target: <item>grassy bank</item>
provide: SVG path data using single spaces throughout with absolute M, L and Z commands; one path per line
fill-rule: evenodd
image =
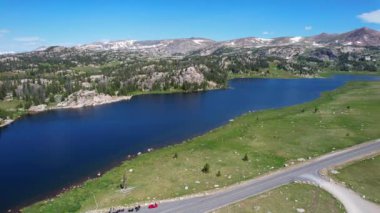
M 342 182 L 347 186 L 353 190 L 359 193 L 367 199 L 380 204 L 380 156 L 378 156 L 367 159 L 357 162 L 355 162 L 342 168 L 338 169 L 339 174 L 332 174 L 330 175 L 339 181 Z
M 380 72 L 379 71 L 375 72 L 371 72 L 367 71 L 368 72 L 362 71 L 325 71 L 327 72 L 322 72 L 318 74 L 321 77 L 326 77 L 324 78 L 332 77 L 334 75 L 363 75 L 376 76 L 380 76 Z
M 231 213 L 240 212 L 238 213 L 253 212 L 263 213 L 272 212 L 297 212 L 297 209 L 301 210 L 302 208 L 305 212 L 324 213 L 328 212 L 332 213 L 341 212 L 345 212 L 343 205 L 331 195 L 323 190 L 315 186 L 299 184 L 290 184 L 270 191 L 265 193 L 242 201 L 225 207 L 215 211 L 215 213 Z
M 247 73 L 233 73 L 229 74 L 228 78 L 230 79 L 239 78 L 280 78 L 285 79 L 298 78 L 302 78 L 299 76 L 295 75 L 288 72 L 282 71 L 277 71 L 273 72 L 266 73 L 266 72 L 261 73 L 257 72 Z
M 272 63 L 268 69 L 264 69 L 259 71 L 247 71 L 240 73 L 232 73 L 232 72 L 228 74 L 228 79 L 241 78 L 282 78 L 286 79 L 293 78 L 300 78 L 300 76 L 288 71 L 282 70 L 277 68 L 277 66 Z
M 170 198 L 202 191 L 230 185 L 237 182 L 249 179 L 282 167 L 286 163 L 290 164 L 300 158 L 314 157 L 335 150 L 351 146 L 371 139 L 380 138 L 380 108 L 380 82 L 349 83 L 343 88 L 325 94 L 319 99 L 309 103 L 288 108 L 251 113 L 241 116 L 228 124 L 204 135 L 181 144 L 157 150 L 150 153 L 144 154 L 113 169 L 99 178 L 85 182 L 81 187 L 73 189 L 62 194 L 53 200 L 40 202 L 24 209 L 25 212 L 51 212 L 57 209 L 64 211 L 78 211 L 121 205 L 144 201 Z M 133 189 L 125 194 L 119 187 L 124 175 L 127 179 L 127 185 Z M 210 167 L 208 173 L 200 172 L 207 162 Z M 247 153 L 247 161 L 242 160 Z M 215 175 L 220 171 L 220 176 Z
M 22 101 L 18 100 L 12 100 L 10 101 L 0 101 L 0 118 L 6 118 L 15 119 L 25 114 L 25 110 L 21 107 L 23 103 Z

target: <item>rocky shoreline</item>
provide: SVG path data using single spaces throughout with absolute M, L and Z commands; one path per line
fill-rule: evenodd
M 112 96 L 101 93 L 100 94 L 93 90 L 81 90 L 68 96 L 68 98 L 64 101 L 60 102 L 55 106 L 48 106 L 45 104 L 38 105 L 36 106 L 32 106 L 28 109 L 27 113 L 34 114 L 50 110 L 65 109 L 77 109 L 85 107 L 91 107 L 123 101 L 130 100 L 133 96 Z M 8 125 L 15 121 L 11 119 L 4 119 L 0 125 L 0 128 Z
M 0 128 L 3 127 L 4 127 L 12 123 L 13 122 L 15 121 L 11 119 L 6 119 L 4 120 L 0 120 L 1 124 L 0 122 Z

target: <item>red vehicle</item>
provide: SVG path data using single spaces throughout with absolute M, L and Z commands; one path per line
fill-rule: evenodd
M 153 209 L 158 207 L 158 204 L 156 203 L 152 204 L 151 203 L 148 207 L 149 209 Z

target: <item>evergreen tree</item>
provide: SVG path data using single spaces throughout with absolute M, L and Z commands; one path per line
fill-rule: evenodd
M 126 174 L 125 172 L 123 176 L 122 183 L 120 184 L 120 188 L 123 189 L 127 188 L 127 179 Z
M 201 171 L 204 173 L 209 173 L 210 171 L 210 167 L 208 163 L 206 163 L 202 169 Z
M 245 154 L 245 156 L 241 159 L 244 161 L 248 161 L 249 159 L 247 154 Z

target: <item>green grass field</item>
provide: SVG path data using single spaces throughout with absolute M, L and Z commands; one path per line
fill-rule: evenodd
M 7 110 L 17 110 L 17 106 L 20 104 L 22 104 L 22 101 L 18 100 L 14 100 L 10 101 L 0 101 L 0 109 Z
M 337 174 L 331 174 L 331 176 L 341 182 L 344 182 L 344 184 L 353 190 L 359 193 L 367 199 L 380 204 L 380 155 L 367 159 L 357 162 L 355 162 L 342 168 L 338 169 L 339 173 Z
M 25 112 L 24 110 L 20 110 L 18 107 L 23 104 L 23 101 L 19 100 L 13 100 L 11 101 L 0 101 L 0 118 L 3 117 L 8 117 L 12 119 L 14 119 L 25 114 Z
M 281 71 L 279 70 L 277 71 L 270 71 L 269 73 L 263 72 L 255 72 L 245 73 L 229 74 L 229 79 L 240 78 L 280 78 L 284 79 L 297 78 L 301 78 L 301 77 L 290 73 L 285 71 Z
M 281 78 L 285 79 L 294 78 L 301 78 L 301 77 L 291 72 L 278 69 L 276 65 L 272 63 L 271 63 L 269 68 L 258 71 L 254 71 L 242 73 L 229 73 L 228 79 L 240 78 Z
M 251 212 L 266 213 L 270 212 L 277 213 L 297 212 L 297 209 L 303 209 L 305 212 L 322 213 L 330 212 L 329 213 L 345 212 L 343 205 L 331 195 L 323 190 L 315 186 L 299 184 L 289 184 L 262 194 L 222 208 L 215 211 L 215 213 L 249 213 Z
M 325 78 L 332 77 L 334 75 L 360 75 L 379 76 L 380 74 L 380 72 L 379 71 L 375 72 L 363 71 L 323 71 L 325 72 L 320 72 L 318 75 L 321 77 L 327 77 Z
M 250 113 L 241 116 L 226 125 L 181 144 L 160 149 L 140 156 L 132 160 L 124 162 L 101 177 L 87 181 L 80 187 L 68 191 L 49 201 L 43 201 L 23 209 L 24 212 L 53 212 L 58 209 L 67 212 L 83 211 L 97 208 L 106 208 L 119 205 L 126 205 L 138 202 L 165 199 L 213 189 L 218 185 L 222 187 L 253 178 L 280 168 L 286 163 L 290 164 L 300 158 L 314 157 L 376 138 L 380 138 L 380 82 L 355 82 L 334 91 L 323 94 L 321 98 L 309 103 L 281 109 Z M 119 189 L 124 173 L 127 177 L 128 186 L 133 189 L 126 194 Z M 202 173 L 201 170 L 207 162 L 210 166 L 210 173 Z M 246 153 L 248 157 L 248 161 L 241 160 Z M 221 171 L 221 176 L 216 176 L 217 171 Z M 173 158 L 176 152 L 179 157 Z

